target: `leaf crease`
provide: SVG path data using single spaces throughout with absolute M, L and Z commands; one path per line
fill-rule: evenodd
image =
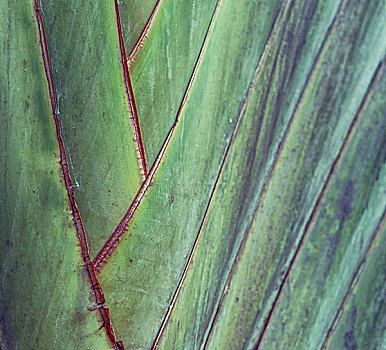
M 349 300 L 352 295 L 354 290 L 358 283 L 367 261 L 383 230 L 384 230 L 386 222 L 386 213 L 385 211 L 378 224 L 376 229 L 371 239 L 363 258 L 358 265 L 351 280 L 346 292 L 342 300 L 341 304 L 336 313 L 330 326 L 325 339 L 321 348 L 322 350 L 326 350 L 339 324 L 345 308 Z

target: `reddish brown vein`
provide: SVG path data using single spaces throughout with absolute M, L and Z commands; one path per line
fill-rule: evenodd
M 289 275 L 296 261 L 300 251 L 319 211 L 324 198 L 331 183 L 331 180 L 334 174 L 338 164 L 341 159 L 353 134 L 356 126 L 362 114 L 363 108 L 366 104 L 374 88 L 376 82 L 379 78 L 382 72 L 382 62 L 380 62 L 375 72 L 359 107 L 350 125 L 344 140 L 338 154 L 331 167 L 329 173 L 309 218 L 305 226 L 305 228 L 297 247 L 287 269 L 277 293 L 274 301 L 271 307 L 256 345 L 254 348 L 258 349 L 260 345 L 268 327 L 274 311 L 282 294 L 285 285 L 288 281 Z
M 322 43 L 319 49 L 312 67 L 311 68 L 298 100 L 297 104 L 294 111 L 291 116 L 283 136 L 277 148 L 273 162 L 268 172 L 263 186 L 259 194 L 257 207 L 254 211 L 252 218 L 247 227 L 234 260 L 226 283 L 223 288 L 220 300 L 217 306 L 213 320 L 210 325 L 207 337 L 204 345 L 204 349 L 207 349 L 209 342 L 211 336 L 223 305 L 227 290 L 228 290 L 233 276 L 236 270 L 238 261 L 244 248 L 252 226 L 252 224 L 260 207 L 263 195 L 266 191 L 271 179 L 274 169 L 275 169 L 284 146 L 285 142 L 293 123 L 305 91 L 310 79 L 315 66 L 330 35 L 332 29 L 346 1 L 347 0 L 343 0 L 335 16 L 333 21 L 329 27 Z
M 157 1 L 149 18 L 143 30 L 134 47 L 130 53 L 128 58 L 127 59 L 128 62 L 131 61 L 136 54 L 140 47 L 142 47 L 144 39 L 146 38 L 150 27 L 157 12 L 158 11 L 161 0 L 157 0 Z
M 386 221 L 386 213 L 384 212 L 383 216 L 378 224 L 365 254 L 354 273 L 346 293 L 344 297 L 338 310 L 337 311 L 329 329 L 326 336 L 321 349 L 323 350 L 327 349 L 329 343 L 339 324 L 345 308 L 357 285 L 359 281 L 361 274 L 368 259 L 381 234 L 385 227 Z
M 56 131 L 56 135 L 58 142 L 60 154 L 60 162 L 64 181 L 72 213 L 73 220 L 80 247 L 85 270 L 87 274 L 95 299 L 96 304 L 98 305 L 103 323 L 101 327 L 104 327 L 114 349 L 123 349 L 115 337 L 109 318 L 104 316 L 109 316 L 108 312 L 102 312 L 101 308 L 108 309 L 101 305 L 105 303 L 105 298 L 103 292 L 95 274 L 95 270 L 90 258 L 86 234 L 75 198 L 75 190 L 71 178 L 67 157 L 61 132 L 60 122 L 56 110 L 56 96 L 50 66 L 50 62 L 45 32 L 41 12 L 39 6 L 39 0 L 35 0 L 34 5 L 35 13 L 37 21 L 39 34 L 39 41 L 41 49 L 44 68 L 47 81 L 52 110 Z
M 117 341 L 114 330 L 111 323 L 109 308 L 104 306 L 99 306 L 98 309 L 99 312 L 103 323 L 100 329 L 104 327 L 108 336 L 111 341 L 113 345 L 114 350 L 125 350 L 122 341 Z
M 94 262 L 96 272 L 99 273 L 104 264 L 106 264 L 108 259 L 113 253 L 117 247 L 121 239 L 127 230 L 128 225 L 142 200 L 151 184 L 156 171 L 162 159 L 168 145 L 177 123 L 175 122 L 170 130 L 166 139 L 149 173 L 126 213 L 119 224 L 95 258 L 93 262 Z
M 180 115 L 185 104 L 195 78 L 197 74 L 197 71 L 201 63 L 202 55 L 206 48 L 209 36 L 212 30 L 214 17 L 216 14 L 220 5 L 221 1 L 218 0 L 204 39 L 187 86 L 186 88 L 174 122 L 151 169 L 140 189 L 126 213 L 119 224 L 96 257 L 93 262 L 97 273 L 101 271 L 100 270 L 107 262 L 117 247 L 121 239 L 127 230 L 129 224 L 141 202 L 152 182 L 154 176 L 161 162 L 179 120 Z
M 194 256 L 200 239 L 202 235 L 205 224 L 212 206 L 215 195 L 228 158 L 230 153 L 231 148 L 238 133 L 240 126 L 245 114 L 247 105 L 257 80 L 260 69 L 261 66 L 267 57 L 268 49 L 267 49 L 275 36 L 276 29 L 283 15 L 285 5 L 283 5 L 282 9 L 276 18 L 273 25 L 256 69 L 255 74 L 249 87 L 241 110 L 234 129 L 227 147 L 211 194 L 197 236 L 180 280 L 166 315 L 165 316 L 152 347 L 155 350 L 158 346 L 175 306 L 176 302 L 181 291 Z
M 64 180 L 72 212 L 74 223 L 81 248 L 81 252 L 84 263 L 90 262 L 90 259 L 86 236 L 84 228 L 77 205 L 75 199 L 75 190 L 71 179 L 67 157 L 61 133 L 60 122 L 56 110 L 56 98 L 53 81 L 50 69 L 50 63 L 45 33 L 41 13 L 39 7 L 39 0 L 35 0 L 35 9 L 39 33 L 39 39 L 41 48 L 44 67 L 47 80 L 51 104 L 56 130 L 56 135 L 58 140 L 60 153 L 60 162 Z
M 118 33 L 120 49 L 121 57 L 121 65 L 122 63 L 126 93 L 128 100 L 130 111 L 130 119 L 132 123 L 134 130 L 134 134 L 135 136 L 133 140 L 134 142 L 137 155 L 137 159 L 140 173 L 144 181 L 148 174 L 148 165 L 144 148 L 142 136 L 134 94 L 132 87 L 131 81 L 126 58 L 126 54 L 123 37 L 119 9 L 118 1 L 114 0 Z

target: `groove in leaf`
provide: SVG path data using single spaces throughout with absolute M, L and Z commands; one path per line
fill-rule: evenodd
M 354 347 L 370 349 L 378 349 L 383 347 L 386 339 L 382 336 L 385 324 L 384 318 L 385 312 L 385 303 L 382 303 L 382 299 L 385 292 L 384 274 L 378 272 L 383 270 L 386 263 L 384 248 L 386 244 L 385 215 L 380 225 L 374 241 L 369 251 L 366 263 L 362 268 L 358 280 L 354 285 L 345 302 L 343 311 L 330 333 L 331 339 L 325 339 L 331 341 L 325 343 L 327 349 L 336 349 L 350 346 Z
M 122 26 L 122 30 L 125 48 L 127 53 L 130 53 L 129 58 L 137 48 L 137 44 L 141 41 L 141 36 L 143 39 L 143 33 L 149 25 L 161 0 L 119 0 L 119 9 Z
M 173 124 L 202 44 L 217 1 L 213 0 L 194 0 L 192 1 L 161 1 L 157 10 L 157 16 L 153 19 L 142 48 L 130 63 L 130 71 L 144 140 L 149 167 L 151 168 L 163 144 L 168 132 Z
M 150 15 L 148 20 L 142 31 L 142 32 L 127 58 L 129 64 L 131 60 L 133 60 L 137 53 L 140 48 L 143 47 L 145 38 L 146 40 L 151 25 L 158 11 L 161 0 L 157 0 L 152 12 Z

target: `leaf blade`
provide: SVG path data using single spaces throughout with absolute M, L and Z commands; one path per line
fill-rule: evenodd
M 0 344 L 3 349 L 24 348 L 51 348 L 59 344 L 66 344 L 71 348 L 91 346 L 101 349 L 109 349 L 111 345 L 103 330 L 98 332 L 100 321 L 99 315 L 86 310 L 92 305 L 93 298 L 88 279 L 83 270 L 81 251 L 72 219 L 71 211 L 60 165 L 59 150 L 40 44 L 34 5 L 32 1 L 14 2 L 8 1 L 0 4 L 1 13 L 0 32 L 7 35 L 0 45 L 2 53 L 0 60 L 5 69 L 0 72 L 2 97 L 0 105 L 1 172 L 5 179 L 1 186 L 0 245 L 1 277 L 0 282 Z
M 154 10 L 157 10 L 158 4 L 161 0 L 151 0 L 143 1 L 139 2 L 130 0 L 123 0 L 119 2 L 119 11 L 121 15 L 123 36 L 127 54 L 129 58 L 131 52 L 132 52 L 141 36 L 143 31 L 146 27 L 153 14 Z
M 287 4 L 282 10 L 282 14 L 265 48 L 265 52 L 253 82 L 250 87 L 251 91 L 242 114 L 242 120 L 231 150 L 207 217 L 192 265 L 191 269 L 161 341 L 160 348 L 181 347 L 185 344 L 193 344 L 196 348 L 200 347 L 206 336 L 225 283 L 244 233 L 247 228 L 253 213 L 260 199 L 260 193 L 275 161 L 276 153 L 308 76 L 326 33 L 339 7 L 339 3 L 332 1 L 316 6 L 316 2 L 295 5 Z M 287 78 L 288 73 L 292 68 L 291 77 Z M 290 41 L 291 51 L 286 48 Z M 292 20 L 292 26 L 285 25 Z
M 271 22 L 277 13 L 277 4 L 269 2 L 271 10 L 269 20 L 262 14 L 265 20 L 256 25 L 251 18 L 250 22 L 241 21 L 228 26 L 234 10 L 231 2 L 223 2 L 220 6 L 213 30 L 196 76 L 196 80 L 191 89 L 172 138 L 150 188 L 129 225 L 129 231 L 98 276 L 111 307 L 113 322 L 119 336 L 130 347 L 150 347 L 162 320 L 173 292 L 178 282 L 200 224 L 227 145 L 235 122 L 228 120 L 236 115 L 245 95 L 257 64 L 256 59 L 263 48 L 271 27 Z M 246 50 L 240 50 L 248 39 L 245 35 L 243 42 L 238 39 L 249 30 L 253 31 L 259 39 Z M 218 56 L 225 56 L 230 44 L 229 36 L 237 47 L 235 56 L 231 55 L 218 66 Z M 259 5 L 244 2 L 240 8 L 240 12 L 250 10 L 254 14 L 258 13 Z M 219 96 L 216 101 L 211 101 L 211 96 L 206 92 L 218 90 Z M 236 63 L 243 58 L 247 61 L 246 66 L 235 69 Z M 224 66 L 229 75 L 223 75 Z M 223 101 L 220 107 L 216 107 L 218 101 Z M 132 330 L 128 334 L 124 335 L 126 329 Z M 113 291 L 113 285 L 121 286 Z M 219 90 L 217 86 L 225 86 Z
M 386 203 L 381 194 L 386 182 L 381 179 L 385 171 L 384 166 L 379 166 L 379 159 L 386 146 L 382 140 L 384 125 L 382 111 L 385 107 L 382 99 L 386 76 L 383 67 L 378 73 L 379 78 L 372 87 L 360 112 L 359 120 L 350 137 L 330 181 L 318 213 L 306 238 L 301 251 L 295 261 L 264 334 L 260 347 L 264 348 L 271 344 L 281 347 L 290 344 L 301 347 L 321 347 L 335 314 L 339 312 L 341 301 L 345 299 L 345 294 L 374 240 L 375 232 L 379 231 L 379 224 L 386 208 Z M 277 325 L 282 323 L 278 318 L 290 320 L 284 329 Z M 375 149 L 380 144 L 378 151 L 369 156 L 368 149 Z M 294 332 L 295 324 L 298 331 Z M 355 192 L 356 198 L 352 197 Z
M 298 107 L 298 113 L 305 119 L 295 121 L 288 134 L 298 134 L 299 141 L 292 144 L 288 135 L 282 149 L 287 148 L 286 156 L 281 155 L 265 193 L 267 200 L 264 199 L 251 227 L 252 236 L 247 237 L 245 248 L 238 264 L 239 268 L 235 272 L 236 280 L 231 282 L 230 289 L 224 298 L 222 307 L 230 314 L 234 316 L 232 320 L 224 318 L 218 313 L 219 324 L 215 324 L 213 336 L 208 343 L 208 347 L 217 346 L 230 339 L 236 343 L 238 338 L 249 342 L 250 332 L 258 333 L 262 328 L 278 286 L 282 278 L 281 271 L 285 271 L 292 254 L 291 246 L 298 241 L 297 235 L 314 205 L 312 201 L 318 196 L 318 183 L 328 172 L 329 166 L 334 158 L 327 159 L 340 150 L 336 148 L 343 138 L 338 133 L 345 134 L 347 130 L 377 66 L 384 55 L 384 45 L 377 36 L 372 36 L 373 31 L 383 33 L 382 21 L 372 21 L 368 19 L 379 14 L 376 2 L 368 7 L 363 3 L 354 4 L 350 3 L 343 3 L 342 14 L 338 16 L 337 27 L 333 28 L 311 77 L 309 87 L 305 92 L 301 102 Z M 323 153 L 327 155 L 314 170 L 306 170 L 318 158 Z M 273 267 L 272 270 L 253 270 L 256 263 Z M 360 26 L 360 16 L 373 25 L 372 31 L 365 26 Z M 358 42 L 349 41 L 354 36 L 350 31 L 358 31 Z M 307 195 L 303 187 L 312 176 Z M 345 71 L 334 67 L 334 63 L 340 68 L 343 61 L 346 65 Z M 319 125 L 315 130 L 311 120 L 316 120 Z M 329 146 L 323 145 L 324 136 Z M 248 303 L 248 312 L 242 309 Z M 372 55 L 364 60 L 370 50 Z M 356 70 L 356 66 L 367 67 L 360 69 Z M 294 172 L 289 171 L 292 163 Z M 312 142 L 308 145 L 304 145 L 308 140 Z M 322 151 L 316 156 L 318 148 Z M 250 294 L 244 288 L 250 288 Z M 332 92 L 339 87 L 339 92 Z M 354 7 L 359 5 L 360 11 Z M 256 248 L 264 246 L 264 250 Z M 252 318 L 257 314 L 256 321 Z M 229 332 L 226 337 L 223 332 Z M 291 153 L 292 147 L 296 152 Z
M 141 184 L 141 179 L 135 143 L 136 135 L 133 125 L 134 116 L 130 114 L 131 108 L 127 98 L 118 34 L 114 2 L 94 3 L 79 3 L 75 1 L 58 2 L 42 0 L 43 19 L 46 27 L 49 52 L 51 58 L 53 79 L 58 101 L 59 115 L 65 144 L 71 167 L 71 174 L 76 187 L 75 194 L 86 231 L 91 255 L 95 255 L 103 245 L 123 215 L 129 202 L 133 199 Z

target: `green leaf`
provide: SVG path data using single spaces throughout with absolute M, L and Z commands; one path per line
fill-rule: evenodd
M 197 59 L 216 4 L 215 0 L 197 1 L 161 1 L 155 18 L 143 43 L 143 47 L 132 59 L 129 63 L 143 134 L 146 153 L 150 166 L 152 166 L 173 123 L 177 114 L 195 64 Z
M 1 349 L 272 349 L 381 349 L 385 344 L 385 192 L 385 110 L 386 3 L 381 1 L 285 0 L 220 0 L 74 1 L 33 1 L 5 2 L 0 5 L 1 60 L 0 87 L 0 152 L 2 181 L 0 203 L 0 345 Z
M 0 106 L 1 120 L 0 132 L 1 138 L 1 171 L 2 177 L 0 215 L 1 220 L 0 251 L 1 276 L 0 283 L 0 349 L 50 349 L 55 348 L 82 349 L 108 349 L 110 342 L 103 330 L 98 331 L 100 320 L 99 314 L 88 311 L 92 294 L 87 276 L 82 266 L 81 252 L 72 220 L 71 212 L 60 166 L 59 150 L 49 94 L 39 41 L 39 35 L 33 3 L 26 1 L 14 2 L 1 2 L 0 7 L 0 32 L 5 40 L 1 40 L 1 102 Z
M 359 112 L 357 125 L 353 125 L 353 130 L 343 150 L 338 163 L 325 190 L 324 195 L 306 234 L 302 248 L 294 262 L 286 282 L 283 287 L 264 337 L 262 347 L 273 345 L 278 348 L 285 348 L 291 346 L 302 348 L 321 348 L 333 319 L 350 286 L 351 280 L 372 242 L 384 215 L 385 202 L 382 196 L 386 185 L 385 166 L 379 167 L 378 161 L 384 157 L 386 144 L 382 140 L 385 123 L 382 113 L 386 106 L 381 100 L 385 92 L 385 71 L 378 73 L 383 76 L 377 81 L 365 98 L 365 104 Z M 368 149 L 376 149 L 377 144 L 381 146 L 376 153 L 368 154 Z M 283 321 L 289 324 L 283 332 L 280 327 Z M 354 201 L 353 196 L 359 197 Z
M 313 66 L 314 61 L 323 43 L 328 29 L 339 8 L 339 3 L 332 1 L 318 4 L 317 1 L 284 6 L 276 20 L 275 26 L 267 41 L 265 52 L 259 61 L 259 65 L 242 109 L 239 124 L 222 167 L 222 172 L 203 225 L 200 229 L 200 239 L 197 245 L 195 256 L 177 301 L 161 343 L 164 349 L 176 344 L 180 347 L 187 343 L 197 345 L 204 341 L 225 284 L 242 239 L 250 224 L 255 209 L 259 203 L 266 182 L 276 161 L 278 148 Z M 285 26 L 287 21 L 294 21 L 293 26 Z M 291 75 L 287 75 L 291 67 L 295 67 Z M 291 51 L 287 48 L 291 40 Z M 188 315 L 186 309 L 192 310 Z
M 337 315 L 333 330 L 329 335 L 331 339 L 326 339 L 327 349 L 337 349 L 345 347 L 352 347 L 372 349 L 381 349 L 386 345 L 383 331 L 385 323 L 384 316 L 386 311 L 383 299 L 385 292 L 385 285 L 384 276 L 381 272 L 384 268 L 386 262 L 384 250 L 385 244 L 385 221 L 384 217 L 377 230 L 373 241 L 361 266 L 360 266 L 348 294 L 344 301 L 341 313 Z
M 156 16 L 161 0 L 148 0 L 144 1 L 128 0 L 119 0 L 119 8 L 122 25 L 122 31 L 127 55 L 133 54 L 140 48 L 139 43 L 144 36 L 152 22 L 152 19 Z
M 92 257 L 96 255 L 117 224 L 140 187 L 141 179 L 138 168 L 137 154 L 134 141 L 135 135 L 131 122 L 132 110 L 127 97 L 122 65 L 114 5 L 113 1 L 94 2 L 58 1 L 41 0 L 47 34 L 48 46 L 52 64 L 52 72 L 58 103 L 57 107 L 62 128 L 63 135 L 71 167 L 71 175 L 76 188 L 76 198 L 86 231 Z
M 209 348 L 235 347 L 241 341 L 248 348 L 252 348 L 258 344 L 266 326 L 265 322 L 272 309 L 274 301 L 297 248 L 303 239 L 303 231 L 308 229 L 308 223 L 319 204 L 318 198 L 334 164 L 338 161 L 341 147 L 360 106 L 376 69 L 385 54 L 385 45 L 380 38 L 385 37 L 385 24 L 378 18 L 382 16 L 381 5 L 375 2 L 370 7 L 367 1 L 355 3 L 343 3 L 330 30 L 305 89 L 295 111 L 288 133 L 283 140 L 282 148 L 276 156 L 277 160 L 267 183 L 239 254 L 238 261 L 232 269 L 232 280 L 227 283 L 226 292 L 216 313 L 216 317 L 210 331 Z M 305 343 L 297 344 L 293 340 L 277 346 L 281 348 L 291 346 L 295 348 L 318 348 L 317 334 L 313 334 L 308 345 L 303 334 L 301 338 Z M 284 318 L 285 329 L 295 338 L 300 333 L 298 321 Z M 380 197 L 376 202 L 381 214 L 385 208 L 385 203 Z M 343 243 L 338 240 L 330 243 L 334 248 L 343 247 Z M 369 23 L 366 33 L 360 26 L 360 22 Z M 331 311 L 320 316 L 328 320 L 332 315 Z M 316 302 L 310 299 L 308 310 Z M 337 287 L 333 287 L 331 293 L 338 293 Z M 343 63 L 346 70 L 338 70 Z M 297 308 L 299 304 L 292 302 L 293 307 Z M 370 227 L 367 235 L 371 236 L 372 232 Z M 318 298 L 324 297 L 319 290 Z M 318 267 L 321 262 L 313 260 Z M 357 69 L 366 65 L 366 70 Z M 332 257 L 339 253 L 332 251 Z M 305 309 L 299 306 L 299 313 Z M 233 317 L 223 317 L 229 313 Z M 315 331 L 321 326 L 316 324 Z M 353 37 L 358 38 L 354 43 Z
M 240 21 L 229 24 L 236 11 L 231 3 L 219 3 L 212 18 L 212 24 L 200 55 L 200 59 L 178 121 L 161 163 L 152 181 L 154 185 L 149 188 L 129 226 L 129 231 L 100 273 L 99 278 L 111 310 L 113 324 L 120 337 L 128 346 L 149 348 L 152 344 L 178 283 L 198 231 L 228 143 L 238 117 L 237 112 L 244 99 L 260 55 L 270 31 L 271 23 L 267 20 L 260 22 L 254 20 L 254 15 L 268 16 L 266 12 L 260 13 L 261 3 L 252 3 L 245 1 L 240 3 L 238 8 Z M 251 13 L 251 21 L 244 21 L 241 14 L 246 12 Z M 226 55 L 231 45 L 238 55 Z M 248 33 L 261 39 L 250 43 Z M 271 11 L 271 22 L 278 11 Z M 239 61 L 246 62 L 245 66 L 236 66 Z M 270 5 L 274 10 L 277 5 L 269 0 Z M 250 44 L 248 50 L 241 49 Z M 217 57 L 224 57 L 217 63 Z M 133 330 L 125 333 L 126 329 Z

